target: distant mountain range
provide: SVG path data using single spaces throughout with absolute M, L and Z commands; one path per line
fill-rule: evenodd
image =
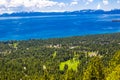
M 46 15 L 66 15 L 79 14 L 120 14 L 120 9 L 116 9 L 108 11 L 100 10 L 96 10 L 86 9 L 86 10 L 72 11 L 73 12 L 68 11 L 64 12 L 26 12 L 12 13 L 11 14 L 5 13 L 0 15 L 0 17 L 1 17 L 14 16 L 12 17 L 17 16 L 39 16 L 43 15 L 41 16 Z

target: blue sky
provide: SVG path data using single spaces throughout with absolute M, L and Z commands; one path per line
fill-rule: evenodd
M 5 13 L 20 12 L 24 12 L 22 11 L 29 12 L 33 11 L 44 12 L 54 12 L 69 11 L 79 10 L 86 9 L 101 9 L 105 10 L 116 9 L 120 9 L 120 0 L 0 0 L 0 13 Z

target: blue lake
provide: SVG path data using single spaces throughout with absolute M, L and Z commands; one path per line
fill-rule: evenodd
M 120 14 L 110 14 L 112 15 L 104 14 L 99 15 L 97 14 L 88 14 L 84 15 L 60 15 L 36 16 L 17 17 L 0 17 L 0 40 L 20 40 L 33 39 L 37 39 L 56 38 L 63 37 L 76 36 L 85 35 L 96 34 L 109 33 L 120 32 L 120 22 L 112 22 L 113 19 L 120 19 Z

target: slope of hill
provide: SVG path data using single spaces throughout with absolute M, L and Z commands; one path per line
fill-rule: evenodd
M 84 36 L 80 36 L 65 38 L 48 39 L 44 40 L 38 40 L 30 39 L 32 40 L 14 41 L 6 41 L 0 42 L 0 80 L 111 80 L 116 79 L 114 80 L 119 80 L 120 64 L 120 33 L 116 33 L 112 34 L 92 35 Z

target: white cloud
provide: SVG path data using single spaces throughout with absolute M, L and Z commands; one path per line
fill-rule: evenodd
M 120 0 L 117 0 L 117 3 L 120 3 Z
M 89 2 L 93 2 L 95 0 L 88 0 Z
M 105 5 L 108 5 L 109 3 L 109 1 L 107 0 L 103 0 L 103 4 Z
M 110 2 L 109 1 L 111 0 L 95 0 L 97 1 L 93 0 L 0 0 L 0 14 L 3 13 L 20 12 L 25 11 L 27 12 L 34 11 L 38 12 L 36 11 L 41 12 L 42 10 L 42 12 L 46 11 L 44 12 L 57 11 L 68 11 L 73 10 L 71 11 L 78 9 L 82 9 L 86 8 L 89 9 L 93 9 L 97 8 L 98 9 L 103 8 L 101 9 L 106 9 L 106 6 L 102 6 L 104 5 L 102 4 L 107 5 L 110 7 L 113 5 L 108 3 Z M 113 9 L 119 6 L 120 0 L 115 0 L 116 3 L 112 4 L 116 6 L 116 7 L 111 8 Z M 95 8 L 95 5 L 92 4 L 97 4 L 98 2 L 98 4 Z
M 36 6 L 40 8 L 44 7 L 53 6 L 59 3 L 53 1 L 47 0 L 10 0 L 9 5 L 9 7 L 16 7 L 20 6 L 31 7 L 36 7 Z
M 78 4 L 78 0 L 73 0 L 70 4 L 70 6 L 77 5 Z
M 100 9 L 101 7 L 101 5 L 99 3 L 97 6 L 97 9 Z
M 6 4 L 6 0 L 0 0 L 0 5 L 2 5 Z
M 87 3 L 84 4 L 87 5 L 93 2 L 95 0 L 82 0 Z
M 86 2 L 85 5 L 88 5 L 89 3 L 90 2 Z
M 41 11 L 44 9 L 42 8 L 50 7 L 54 7 L 52 6 L 59 7 L 65 7 L 66 4 L 62 2 L 58 2 L 50 0 L 0 0 L 0 12 L 2 13 L 7 12 L 11 12 L 26 11 Z M 75 4 L 74 2 L 73 4 Z
M 71 2 L 70 6 L 77 5 L 79 3 L 77 2 Z
M 62 2 L 58 4 L 60 8 L 61 7 L 65 7 L 66 5 L 66 4 Z

